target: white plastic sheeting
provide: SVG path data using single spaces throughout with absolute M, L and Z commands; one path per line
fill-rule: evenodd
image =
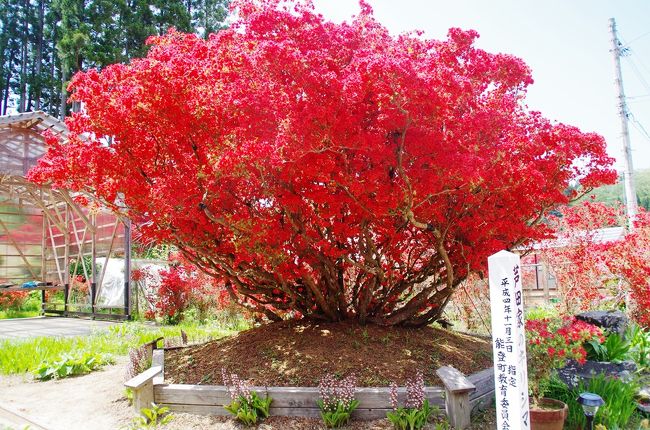
M 97 303 L 105 306 L 124 307 L 124 284 L 125 280 L 124 273 L 125 266 L 124 259 L 116 258 L 110 258 L 107 263 L 105 258 L 97 258 L 98 270 L 100 274 L 105 264 L 108 264 L 104 276 L 103 283 L 99 291 Z M 138 260 L 135 259 L 131 261 L 132 271 L 137 269 L 146 271 L 147 276 L 138 281 L 137 286 L 146 298 L 156 293 L 156 288 L 160 283 L 160 271 L 167 268 L 166 264 L 157 263 L 150 260 Z M 133 291 L 136 286 L 132 283 L 131 288 L 132 292 L 131 299 L 134 300 Z
M 166 264 L 143 262 L 136 262 L 136 267 L 145 272 L 146 274 L 137 284 L 132 287 L 140 289 L 138 295 L 140 303 L 144 303 L 147 310 L 155 311 L 154 303 L 157 292 L 161 282 L 161 278 L 160 271 L 169 268 Z
M 97 258 L 96 263 L 98 267 L 98 279 L 105 265 L 105 272 L 102 284 L 99 290 L 99 295 L 97 299 L 97 303 L 105 306 L 124 307 L 124 270 L 125 268 L 124 259 L 111 258 L 107 260 L 106 258 Z

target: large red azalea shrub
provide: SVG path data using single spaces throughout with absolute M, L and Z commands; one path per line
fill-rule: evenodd
M 146 58 L 76 75 L 71 83 L 72 99 L 83 103 L 85 110 L 66 120 L 72 134 L 65 143 L 50 139 L 50 150 L 31 174 L 33 180 L 93 193 L 117 209 L 117 200 L 146 236 L 176 245 L 187 258 L 207 272 L 223 279 L 241 304 L 261 310 L 272 319 L 289 310 L 324 320 L 355 319 L 362 323 L 422 325 L 438 318 L 458 284 L 472 271 L 483 270 L 488 254 L 546 236 L 548 230 L 539 222 L 547 211 L 575 196 L 565 193 L 574 179 L 588 187 L 615 180 L 602 137 L 550 121 L 524 107 L 523 98 L 532 79 L 528 67 L 514 56 L 488 53 L 472 46 L 478 33 L 451 28 L 447 41 L 427 40 L 419 34 L 392 35 L 374 19 L 369 6 L 361 2 L 361 14 L 349 23 L 336 24 L 325 20 L 307 4 L 269 0 L 233 1 L 238 17 L 231 28 L 205 39 L 175 32 L 150 39 L 151 48 Z

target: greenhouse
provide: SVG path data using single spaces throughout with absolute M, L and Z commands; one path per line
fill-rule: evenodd
M 24 177 L 46 150 L 43 134 L 46 130 L 65 137 L 67 130 L 64 123 L 42 112 L 31 112 L 0 117 L 0 291 L 27 291 L 38 290 L 42 292 L 43 313 L 99 317 L 109 315 L 113 317 L 129 317 L 128 277 L 123 275 L 130 272 L 130 257 L 127 244 L 130 240 L 128 222 L 103 209 L 90 195 L 81 196 L 66 190 L 37 185 L 29 181 Z M 81 201 L 91 203 L 82 206 Z

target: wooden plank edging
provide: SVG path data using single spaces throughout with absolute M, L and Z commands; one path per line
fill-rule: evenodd
M 468 393 L 475 391 L 476 389 L 475 385 L 462 373 L 453 367 L 449 366 L 443 366 L 436 371 L 437 376 L 442 380 L 446 390 L 449 392 L 457 394 Z
M 137 389 L 144 385 L 162 372 L 162 368 L 158 366 L 155 366 L 148 369 L 144 372 L 125 382 L 124 385 L 128 388 Z
M 213 385 L 165 384 L 163 378 L 156 377 L 153 382 L 151 397 L 156 404 L 169 407 L 173 411 L 205 415 L 231 415 L 222 407 L 232 402 L 226 386 Z M 320 411 L 315 405 L 320 396 L 318 387 L 251 387 L 251 391 L 255 391 L 262 396 L 269 395 L 274 399 L 270 410 L 271 415 L 320 418 Z M 389 387 L 364 387 L 356 389 L 355 398 L 361 403 L 353 415 L 353 419 L 364 420 L 385 418 L 387 412 L 392 410 Z M 465 377 L 467 381 L 477 388 L 469 394 L 469 408 L 463 408 L 464 412 L 482 409 L 492 403 L 494 396 L 494 375 L 492 367 Z M 446 398 L 453 394 L 440 387 L 425 387 L 425 394 L 430 403 L 444 410 Z M 164 372 L 164 350 L 155 350 L 154 364 L 157 368 L 157 375 Z M 398 398 L 401 405 L 405 402 L 406 389 L 401 386 L 398 390 Z
M 226 386 L 174 384 L 156 384 L 154 388 L 154 399 L 157 404 L 181 404 L 203 406 L 222 406 L 232 402 Z M 318 388 L 314 387 L 251 387 L 251 390 L 256 392 L 261 396 L 270 396 L 273 400 L 272 407 L 281 408 L 314 408 L 320 396 Z M 390 388 L 357 388 L 355 398 L 360 401 L 359 409 L 390 409 Z M 425 394 L 430 403 L 440 406 L 444 404 L 444 390 L 437 387 L 426 387 Z M 405 388 L 401 387 L 398 390 L 398 399 L 402 404 L 405 400 L 406 392 Z

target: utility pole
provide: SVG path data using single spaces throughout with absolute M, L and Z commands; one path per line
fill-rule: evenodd
M 623 144 L 624 150 L 624 170 L 623 174 L 625 195 L 626 207 L 628 217 L 632 222 L 635 218 L 637 213 L 637 201 L 635 188 L 633 178 L 633 166 L 631 148 L 628 124 L 628 111 L 624 91 L 620 61 L 622 46 L 618 39 L 615 20 L 613 17 L 609 19 L 612 47 L 611 51 L 614 57 L 616 77 L 616 83 L 619 101 L 618 105 L 621 122 Z

